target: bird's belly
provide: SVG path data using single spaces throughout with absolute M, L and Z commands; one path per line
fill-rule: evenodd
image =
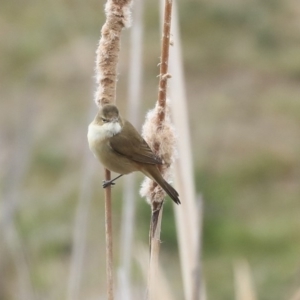
M 102 141 L 102 142 L 91 145 L 91 150 L 100 161 L 103 165 L 103 166 L 109 170 L 119 174 L 126 174 L 139 170 L 138 163 L 135 162 L 113 151 L 107 142 Z

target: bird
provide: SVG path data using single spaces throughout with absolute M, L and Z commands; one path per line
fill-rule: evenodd
M 89 147 L 92 152 L 105 168 L 121 175 L 111 180 L 103 182 L 103 188 L 115 184 L 115 180 L 124 175 L 134 172 L 139 171 L 149 178 L 157 183 L 170 197 L 176 204 L 180 204 L 179 194 L 163 177 L 157 166 L 163 164 L 162 159 L 155 155 L 147 143 L 131 123 L 120 116 L 117 106 L 108 103 L 100 108 L 94 119 L 88 127 L 88 133 L 87 135 Z

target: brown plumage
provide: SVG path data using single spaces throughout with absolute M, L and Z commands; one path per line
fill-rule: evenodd
M 135 171 L 139 171 L 160 185 L 176 204 L 180 204 L 179 196 L 177 192 L 162 176 L 157 166 L 158 165 L 162 164 L 162 160 L 154 154 L 150 147 L 130 122 L 124 119 L 122 119 L 116 106 L 109 104 L 100 109 L 93 122 L 89 125 L 88 136 L 89 147 L 94 154 L 107 169 L 122 175 L 130 173 Z

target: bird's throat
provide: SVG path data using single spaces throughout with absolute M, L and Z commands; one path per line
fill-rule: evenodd
M 99 142 L 108 138 L 110 138 L 115 135 L 121 132 L 122 128 L 119 122 L 111 122 L 100 125 L 93 123 L 90 124 L 88 130 L 88 139 L 89 143 Z

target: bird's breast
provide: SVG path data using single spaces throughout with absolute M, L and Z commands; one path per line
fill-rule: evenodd
M 110 138 L 121 131 L 121 127 L 119 123 L 109 123 L 101 125 L 101 126 L 97 124 L 91 123 L 88 128 L 88 132 L 87 136 L 88 138 L 89 147 L 96 157 L 97 157 L 101 156 L 102 148 L 106 145 L 109 138 Z

